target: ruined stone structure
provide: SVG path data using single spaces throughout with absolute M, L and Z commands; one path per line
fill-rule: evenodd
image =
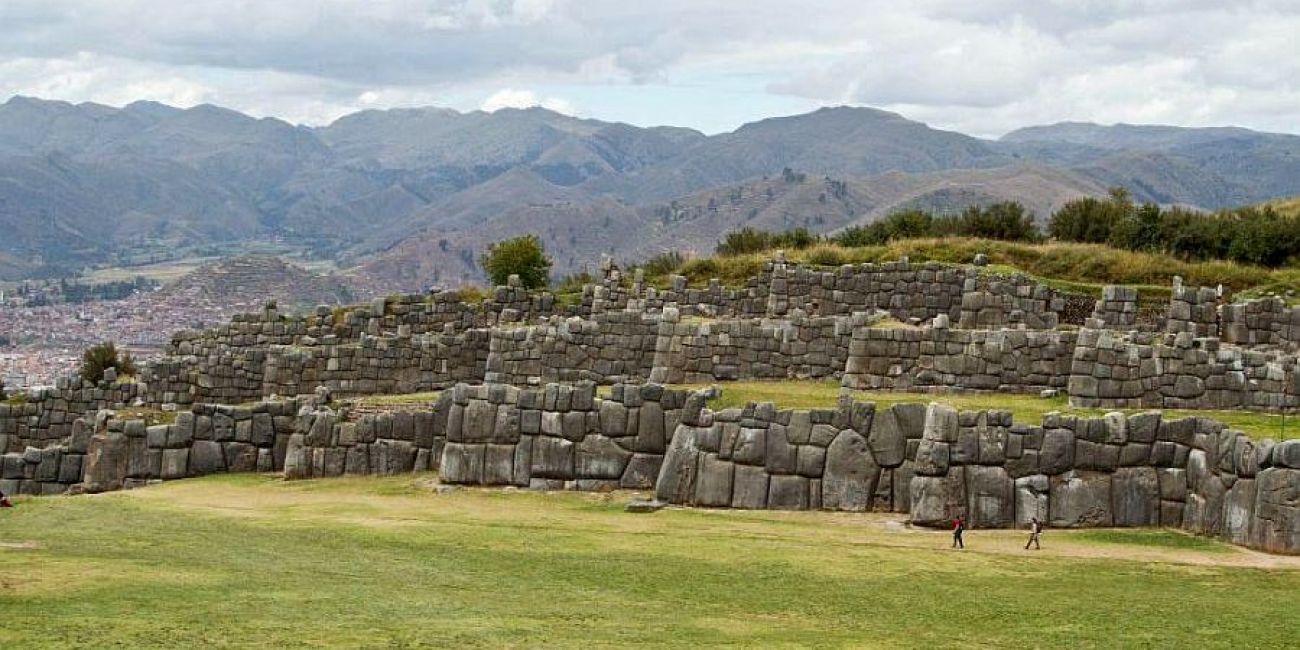
M 290 317 L 270 305 L 215 329 L 176 333 L 166 355 L 143 366 L 138 382 L 84 386 L 71 381 L 0 404 L 0 489 L 26 494 L 98 491 L 225 471 L 283 472 L 289 478 L 437 470 L 443 482 L 559 489 L 653 489 L 667 502 L 716 507 L 878 510 L 908 513 L 917 524 L 938 524 L 962 512 L 977 526 L 1013 526 L 1036 514 L 1056 526 L 1155 525 L 1182 527 L 1270 551 L 1300 552 L 1300 441 L 1256 442 L 1205 418 L 1165 420 L 1157 413 L 1089 419 L 1053 415 L 1038 423 L 1014 423 L 1005 411 L 958 413 L 939 405 L 844 403 L 836 409 L 793 411 L 766 404 L 714 412 L 705 408 L 706 396 L 663 384 L 704 384 L 743 379 L 826 379 L 850 389 L 949 391 L 1065 392 L 1074 405 L 1107 408 L 1244 408 L 1278 410 L 1300 407 L 1300 311 L 1273 297 L 1220 306 L 1220 291 L 1175 285 L 1165 315 L 1149 319 L 1132 289 L 1108 286 L 1091 306 L 1021 276 L 988 274 L 976 267 L 898 262 L 821 269 L 787 263 L 779 255 L 741 287 L 691 286 L 680 276 L 659 289 L 612 266 L 570 306 L 512 284 L 481 298 L 444 290 Z M 442 391 L 436 401 L 407 410 L 362 412 L 346 400 L 354 395 Z M 176 412 L 174 421 L 153 425 L 111 413 L 131 403 Z

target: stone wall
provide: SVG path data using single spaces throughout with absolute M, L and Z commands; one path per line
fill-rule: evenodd
M 0 491 L 27 494 L 57 494 L 73 489 L 92 493 L 140 486 L 152 481 L 184 478 L 224 472 L 278 471 L 283 468 L 285 448 L 297 425 L 298 400 L 290 400 L 242 406 L 195 404 L 191 410 L 177 413 L 174 423 L 149 426 L 143 420 L 117 418 L 113 412 L 105 410 L 74 419 L 68 437 L 44 449 L 31 448 L 3 455 Z
M 943 405 L 897 405 L 878 411 L 871 403 L 843 402 L 837 409 L 789 411 L 765 403 L 715 412 L 686 410 L 671 442 L 656 483 L 656 497 L 672 503 L 714 507 L 908 512 L 916 525 L 947 527 L 956 516 L 965 516 L 969 526 L 993 528 L 1024 526 L 1033 516 L 1053 527 L 1172 526 L 1272 552 L 1300 554 L 1300 439 L 1277 444 L 1269 440 L 1255 441 L 1208 418 L 1163 419 L 1158 411 L 1129 416 L 1116 412 L 1101 418 L 1081 418 L 1051 413 L 1034 425 L 1016 423 L 1006 411 L 959 411 Z
M 631 311 L 612 311 L 598 314 L 586 319 L 575 317 L 534 326 L 492 329 L 491 346 L 484 374 L 486 381 L 525 386 L 561 381 L 566 382 L 589 380 L 604 384 L 643 380 L 649 375 L 655 352 L 659 317 Z
M 458 385 L 452 395 L 446 426 L 446 443 L 442 456 L 440 477 L 444 482 L 483 485 L 513 485 L 555 489 L 567 487 L 590 490 L 651 487 L 656 479 L 669 438 L 673 435 L 687 405 L 687 392 L 668 390 L 658 385 L 614 385 L 606 398 L 597 397 L 594 382 L 579 382 L 573 385 L 557 384 L 522 389 L 498 384 L 478 386 Z M 703 396 L 696 397 L 694 408 L 703 407 Z
M 1278 346 L 1293 350 L 1300 341 L 1300 307 L 1290 307 L 1281 298 L 1270 297 L 1223 305 L 1220 309 L 1220 334 L 1223 342 L 1241 345 Z
M 663 383 L 699 383 L 743 379 L 836 378 L 844 367 L 853 320 L 845 317 L 805 317 L 796 311 L 790 319 L 737 319 L 706 322 L 676 319 L 670 311 L 660 325 L 650 376 L 651 381 Z
M 437 402 L 416 410 L 361 415 L 352 419 L 346 411 L 323 408 L 310 409 L 299 416 L 296 428 L 286 443 L 283 467 L 285 478 L 292 479 L 374 474 L 386 475 L 435 469 L 439 466 L 446 437 L 446 426 L 451 394 L 449 390 Z
M 843 400 L 835 409 L 787 410 L 765 403 L 715 411 L 705 408 L 707 393 L 668 390 L 657 384 L 612 386 L 608 397 L 598 397 L 593 381 L 530 388 L 462 384 L 414 410 L 354 415 L 346 402 L 334 407 L 291 399 L 239 407 L 197 404 L 170 424 L 147 426 L 140 420 L 119 420 L 107 411 L 74 420 L 68 438 L 43 449 L 32 447 L 0 456 L 0 489 L 11 494 L 53 494 L 71 489 L 95 492 L 220 472 L 283 471 L 288 478 L 397 473 L 437 469 L 443 482 L 559 489 L 654 488 L 658 498 L 674 503 L 715 507 L 906 512 L 917 525 L 946 526 L 954 516 L 965 516 L 972 527 L 1020 527 L 1033 515 L 1055 527 L 1120 526 L 1175 526 L 1271 552 L 1300 553 L 1300 441 L 1255 441 L 1208 418 L 1164 419 L 1159 412 L 1086 418 L 1049 413 L 1038 424 L 1016 423 L 1006 411 L 959 411 L 943 405 L 898 404 L 880 410 L 872 403 Z
M 843 386 L 858 389 L 891 389 L 932 388 L 1021 392 L 1066 387 L 1077 335 L 1069 331 L 912 329 L 902 328 L 855 328 L 852 333 L 843 379 Z
M 1109 285 L 1103 287 L 1102 296 L 1096 303 L 1092 314 L 1086 323 L 1087 327 L 1095 329 L 1132 330 L 1137 328 L 1138 318 L 1138 294 L 1136 289 L 1128 287 Z
M 112 405 L 126 406 L 137 398 L 138 384 L 106 382 L 98 386 L 77 385 L 70 379 L 63 379 L 55 388 L 37 390 L 15 396 L 10 402 L 0 401 L 0 453 L 24 451 L 28 447 L 43 448 L 56 445 L 72 435 L 75 422 L 84 415 Z
M 1222 343 L 1218 338 L 1196 338 L 1186 331 L 1179 334 L 1131 333 L 1084 329 L 1080 332 L 1071 365 L 1068 390 L 1072 404 L 1091 407 L 1220 408 L 1246 408 L 1272 410 L 1300 407 L 1300 361 L 1294 353 L 1265 349 L 1251 349 Z
M 1172 292 L 1170 305 L 1166 323 L 1166 330 L 1170 333 L 1188 333 L 1194 337 L 1217 337 L 1219 333 L 1218 322 L 1218 292 L 1214 289 L 1206 287 L 1187 287 L 1182 285 L 1180 280 L 1176 279 Z
M 909 511 L 909 487 L 917 441 L 921 437 L 925 406 L 918 404 L 897 405 L 876 413 L 874 404 L 849 402 L 837 409 L 779 410 L 769 402 L 714 412 L 687 410 L 675 434 L 656 483 L 656 497 L 667 502 L 702 506 L 744 508 Z
M 322 385 L 338 396 L 421 392 L 446 388 L 463 381 L 480 381 L 485 373 L 492 329 L 471 329 L 454 334 L 432 334 L 388 336 L 363 335 L 359 342 L 351 344 L 299 346 L 272 346 L 267 357 L 259 396 L 309 394 Z

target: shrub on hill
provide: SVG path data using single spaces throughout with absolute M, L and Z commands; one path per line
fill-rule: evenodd
M 134 361 L 129 353 L 125 352 L 119 353 L 114 343 L 106 342 L 87 348 L 84 352 L 81 366 L 79 370 L 79 375 L 83 380 L 96 384 L 103 380 L 105 372 L 109 367 L 114 368 L 119 376 L 125 376 L 134 375 L 136 371 Z
M 912 209 L 892 213 L 877 221 L 864 226 L 851 226 L 830 238 L 833 242 L 845 247 L 875 246 L 902 239 L 954 236 L 1010 241 L 1038 241 L 1043 238 L 1034 221 L 1033 214 L 1018 203 L 1008 201 L 985 206 L 971 206 L 958 215 L 937 216 L 925 211 Z
M 801 250 L 809 247 L 821 241 L 821 237 L 805 228 L 801 227 L 781 232 L 771 232 L 748 227 L 727 233 L 724 238 L 716 247 L 715 252 L 720 255 L 740 255 L 778 249 Z
M 490 244 L 480 259 L 480 263 L 493 285 L 501 286 L 506 284 L 510 275 L 518 275 L 523 286 L 529 289 L 538 289 L 547 286 L 552 260 L 546 255 L 544 247 L 537 235 L 527 234 Z
M 1178 207 L 1162 208 L 1155 204 L 1134 205 L 1123 190 L 1113 190 L 1109 199 L 1082 198 L 1066 203 L 1050 218 L 1049 234 L 1062 241 L 1100 243 L 1127 250 L 1168 254 L 1187 261 L 1220 259 L 1277 268 L 1300 255 L 1300 217 L 1280 214 L 1271 206 L 1251 206 L 1205 214 Z

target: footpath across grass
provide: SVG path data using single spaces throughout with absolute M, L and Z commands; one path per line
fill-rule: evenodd
M 0 648 L 207 647 L 567 647 L 735 645 L 743 646 L 996 647 L 1289 647 L 1300 630 L 1300 558 L 1271 557 L 1200 539 L 1183 546 L 1181 534 L 1144 531 L 1111 531 L 1100 541 L 1094 532 L 1047 531 L 1042 552 L 1024 551 L 1021 531 L 970 531 L 966 551 L 951 551 L 946 532 L 909 529 L 899 515 L 670 509 L 647 515 L 622 512 L 627 495 L 465 489 L 438 495 L 417 476 L 289 482 L 251 475 L 226 475 L 98 496 L 26 498 L 0 515 Z
M 1083 416 L 1099 416 L 1114 409 L 1072 408 L 1065 397 L 1043 398 L 1035 394 L 1021 394 L 986 392 L 954 392 L 940 393 L 873 391 L 852 391 L 853 397 L 860 401 L 873 401 L 880 407 L 909 402 L 941 402 L 965 410 L 997 409 L 1010 410 L 1017 421 L 1038 424 L 1045 413 L 1056 411 Z M 835 406 L 840 392 L 839 382 L 827 380 L 776 380 L 720 382 L 721 395 L 709 404 L 714 409 L 742 406 L 749 402 L 771 401 L 781 408 L 826 408 Z M 1201 410 L 1161 409 L 1167 418 L 1198 416 L 1215 419 L 1256 439 L 1269 438 L 1276 440 L 1300 438 L 1300 415 L 1237 410 Z M 1147 409 L 1119 409 L 1129 414 Z M 688 385 L 682 387 L 701 388 L 705 385 Z

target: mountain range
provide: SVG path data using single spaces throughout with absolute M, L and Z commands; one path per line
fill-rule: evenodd
M 432 284 L 453 285 L 481 277 L 474 260 L 488 242 L 524 231 L 540 234 L 562 274 L 591 264 L 603 253 L 628 261 L 666 250 L 709 251 L 723 232 L 748 225 L 772 229 L 803 226 L 822 232 L 868 221 L 905 206 L 950 211 L 1001 200 L 1020 200 L 1042 220 L 1065 201 L 1124 185 L 1137 200 L 1212 209 L 1300 194 L 1300 136 L 1242 129 L 1064 123 L 1023 128 L 993 141 L 937 129 L 879 109 L 840 107 L 755 122 L 716 136 L 676 127 L 648 128 L 572 117 L 539 108 L 462 113 L 440 108 L 365 110 L 321 127 L 300 126 L 208 105 L 184 109 L 140 101 L 121 108 L 13 97 L 0 110 L 0 280 L 69 275 L 91 266 L 156 261 L 195 253 L 236 255 L 247 242 L 276 240 L 335 262 L 361 291 L 419 290 Z

